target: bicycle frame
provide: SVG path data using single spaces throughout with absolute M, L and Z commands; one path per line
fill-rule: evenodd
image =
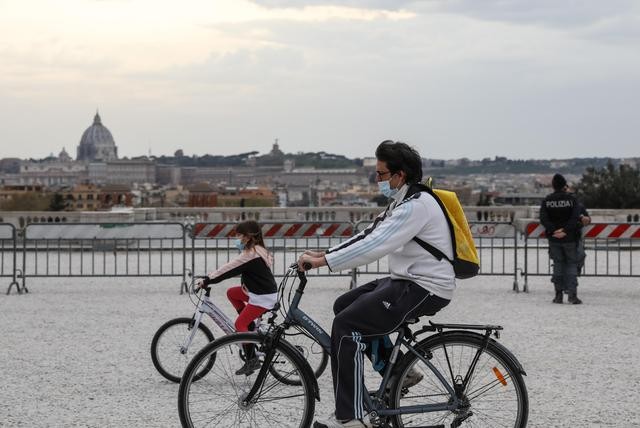
M 193 325 L 190 333 L 186 338 L 180 349 L 181 354 L 186 354 L 191 343 L 198 329 L 198 326 L 202 320 L 203 315 L 206 313 L 225 334 L 230 334 L 236 331 L 233 321 L 218 307 L 213 302 L 210 297 L 210 289 L 206 289 L 204 297 L 199 302 L 193 316 Z
M 397 330 L 398 336 L 394 345 L 390 361 L 385 370 L 381 384 L 375 394 L 376 404 L 368 394 L 363 394 L 364 408 L 378 416 L 389 416 L 403 414 L 432 412 L 457 409 L 460 403 L 454 388 L 433 364 L 416 350 L 405 338 L 405 326 Z M 439 380 L 450 395 L 452 401 L 440 403 L 401 407 L 393 409 L 386 409 L 381 405 L 386 387 L 390 379 L 393 368 L 397 362 L 399 351 L 402 344 L 424 362 Z M 299 325 L 318 342 L 328 354 L 331 350 L 331 339 L 324 329 L 302 310 L 298 306 L 307 283 L 306 277 L 303 272 L 297 272 L 300 281 L 281 327 L 276 331 L 274 340 L 280 340 L 282 332 L 292 325 Z M 258 391 L 266 374 L 267 368 L 270 364 L 275 350 L 275 346 L 266 356 L 260 372 L 253 387 L 246 397 L 244 401 L 249 402 Z M 293 266 L 287 274 L 292 274 Z

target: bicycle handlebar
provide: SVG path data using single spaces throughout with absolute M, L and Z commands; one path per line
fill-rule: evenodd
M 306 262 L 303 265 L 304 270 L 299 270 L 299 266 L 297 262 L 290 265 L 289 269 L 292 270 L 296 271 L 298 277 L 300 281 L 300 286 L 302 290 L 303 290 L 306 284 L 307 280 L 305 271 L 311 269 L 312 267 L 310 263 Z
M 205 275 L 203 276 L 193 276 L 192 279 L 192 283 L 191 287 L 194 293 L 196 293 L 200 290 L 204 290 L 209 291 L 211 287 L 207 285 L 203 285 L 200 287 L 196 287 L 196 281 L 199 279 L 204 279 L 208 277 Z
M 305 272 L 306 271 L 312 269 L 312 264 L 308 262 L 304 262 L 302 266 Z M 290 269 L 293 269 L 298 270 L 299 265 L 298 264 L 296 261 L 289 266 Z

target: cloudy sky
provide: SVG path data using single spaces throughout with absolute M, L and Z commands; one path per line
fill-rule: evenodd
M 0 0 L 0 157 L 43 157 L 64 147 L 73 155 L 83 131 L 92 123 L 96 108 L 114 136 L 121 156 L 173 154 L 179 148 L 188 154 L 231 154 L 255 150 L 266 153 L 276 137 L 285 152 L 324 151 L 356 157 L 371 156 L 376 144 L 385 139 L 402 140 L 418 148 L 425 157 L 477 159 L 502 155 L 514 158 L 557 158 L 583 156 L 640 157 L 640 2 L 633 0 L 338 0 L 175 0 Z

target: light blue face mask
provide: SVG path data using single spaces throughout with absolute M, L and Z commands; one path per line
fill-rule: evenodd
M 380 181 L 376 184 L 378 184 L 379 192 L 386 197 L 391 197 L 395 195 L 398 191 L 398 189 L 395 189 L 391 188 L 389 179 L 386 181 Z
M 245 248 L 245 244 L 240 240 L 242 239 L 235 239 L 234 242 L 235 247 L 240 251 L 243 251 Z

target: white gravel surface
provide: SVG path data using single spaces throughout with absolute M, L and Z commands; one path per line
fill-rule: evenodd
M 165 321 L 178 316 L 189 316 L 193 309 L 187 295 L 177 295 L 178 283 L 175 279 L 124 278 L 102 279 L 56 279 L 29 280 L 30 294 L 0 296 L 0 427 L 178 427 L 177 385 L 165 380 L 155 370 L 148 355 L 153 332 Z M 530 406 L 529 427 L 627 427 L 640 426 L 640 340 L 639 327 L 640 285 L 638 279 L 582 278 L 579 292 L 585 303 L 580 306 L 551 304 L 552 288 L 547 277 L 530 278 L 530 293 L 513 293 L 511 277 L 480 277 L 460 282 L 452 303 L 434 318 L 440 322 L 496 323 L 506 327 L 500 341 L 514 353 L 525 367 Z M 329 329 L 334 299 L 348 288 L 348 278 L 311 278 L 302 307 Z M 322 401 L 316 405 L 316 415 L 330 412 L 333 406 L 329 369 L 320 380 Z M 215 297 L 231 315 L 231 307 L 223 297 L 224 290 L 235 282 L 227 281 L 216 288 Z

